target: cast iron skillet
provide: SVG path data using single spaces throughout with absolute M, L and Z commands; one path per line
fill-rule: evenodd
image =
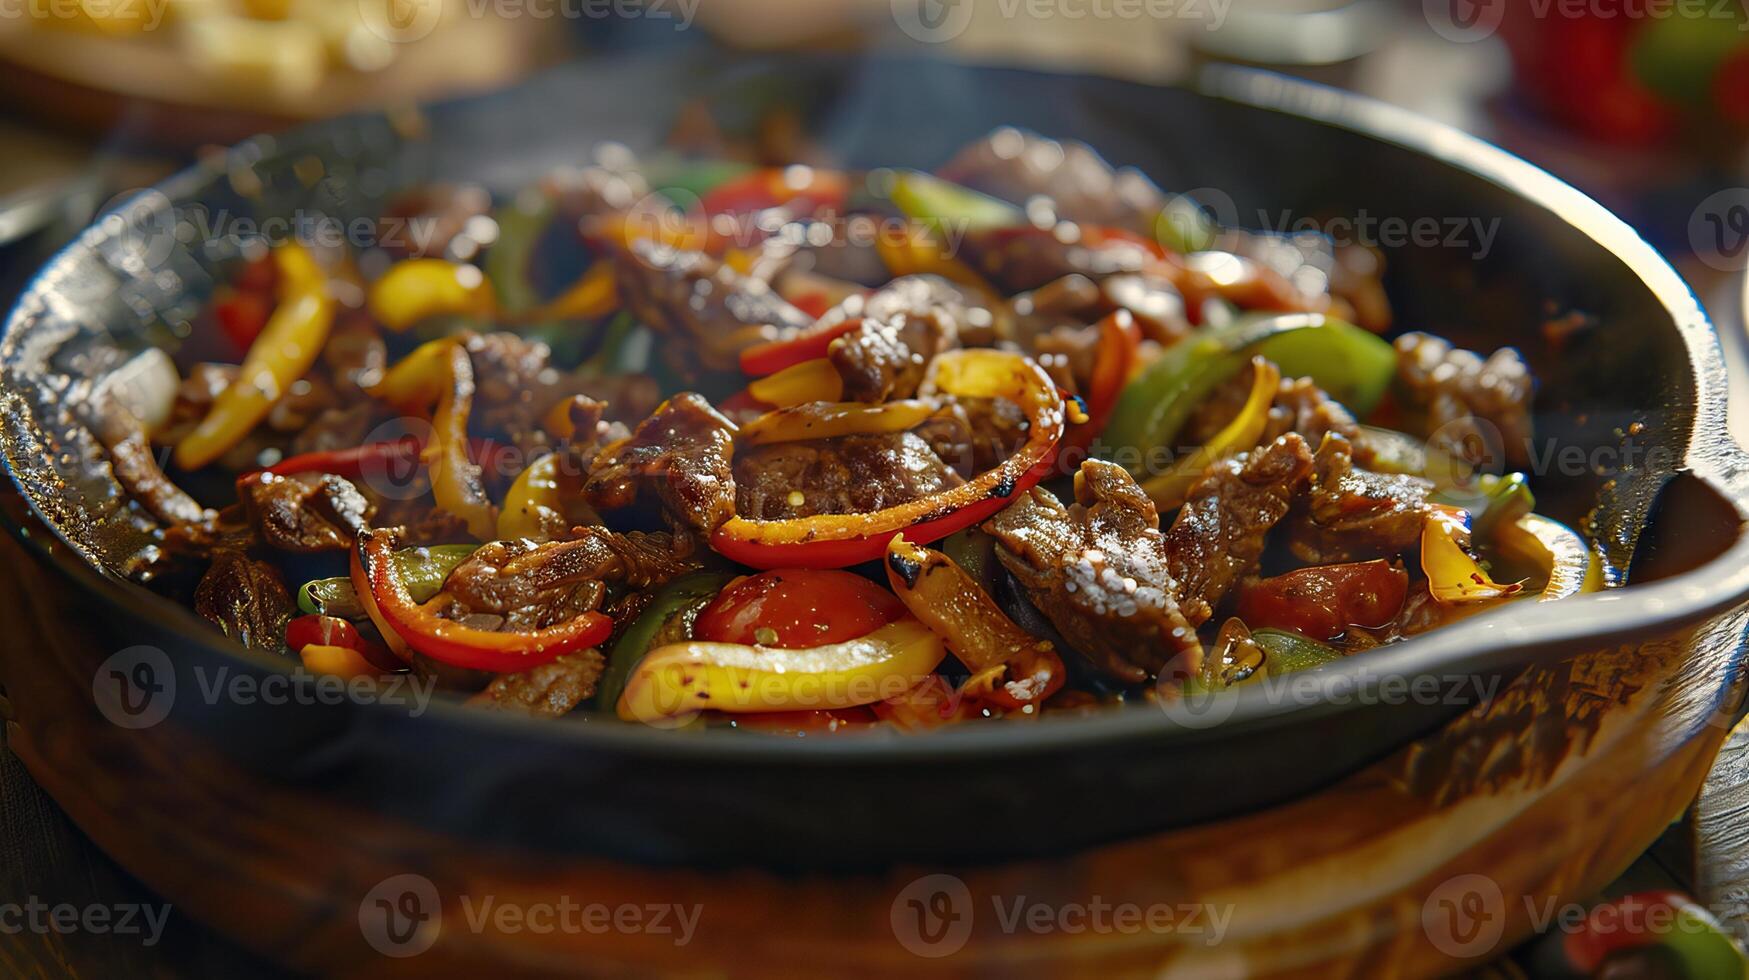
M 1725 378 L 1716 338 L 1691 293 L 1654 251 L 1601 207 L 1544 173 L 1478 141 L 1383 105 L 1259 73 L 1217 70 L 1190 89 L 896 59 L 730 63 L 666 58 L 573 66 L 506 95 L 438 107 L 419 122 L 353 117 L 238 146 L 227 159 L 181 175 L 85 232 L 44 270 L 12 313 L 1 346 L 5 462 L 31 513 L 10 528 L 40 555 L 83 610 L 80 679 L 113 652 L 145 643 L 170 653 L 176 694 L 168 721 L 138 736 L 202 738 L 253 773 L 468 840 L 670 863 L 824 869 L 934 860 L 985 861 L 1056 852 L 1254 808 L 1325 784 L 1438 724 L 1474 698 L 1475 685 L 1530 663 L 1676 630 L 1749 597 L 1743 454 L 1724 437 Z M 419 178 L 476 179 L 510 189 L 610 138 L 637 148 L 655 143 L 684 99 L 702 93 L 730 128 L 787 101 L 847 164 L 935 166 L 964 141 L 1005 123 L 1084 140 L 1174 189 L 1215 188 L 1230 196 L 1236 220 L 1357 213 L 1498 227 L 1490 248 L 1429 242 L 1391 250 L 1388 282 L 1400 322 L 1484 349 L 1517 344 L 1539 373 L 1538 444 L 1568 453 L 1538 480 L 1540 509 L 1577 525 L 1595 505 L 1594 528 L 1614 568 L 1638 585 L 1546 606 L 1526 602 L 1306 676 L 1295 697 L 1259 690 L 1170 712 L 1148 707 L 1038 722 L 971 726 L 930 736 L 782 740 L 725 732 L 664 732 L 599 720 L 539 723 L 437 703 L 425 714 L 380 704 L 239 704 L 202 693 L 220 671 L 264 676 L 288 664 L 236 649 L 191 612 L 101 570 L 141 544 L 137 516 L 67 461 L 91 449 L 88 435 L 57 420 L 43 371 L 88 372 L 92 348 L 175 342 L 169 323 L 198 306 L 233 245 L 159 235 L 170 203 L 256 217 L 311 209 L 342 216 L 373 214 L 394 186 Z M 1595 325 L 1556 354 L 1540 325 L 1572 309 L 1595 316 Z M 47 724 L 17 704 L 20 725 Z M 105 724 L 96 713 L 54 724 Z

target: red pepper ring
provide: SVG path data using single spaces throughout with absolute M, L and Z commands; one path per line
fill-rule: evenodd
M 423 465 L 420 459 L 425 444 L 415 436 L 407 435 L 400 438 L 369 443 L 338 450 L 320 450 L 291 456 L 269 467 L 240 474 L 239 480 L 261 472 L 284 476 L 315 472 L 332 474 L 350 478 L 363 476 L 367 466 L 388 468 L 391 464 L 408 465 Z M 513 465 L 516 449 L 487 439 L 469 439 L 470 457 L 487 472 L 508 473 L 519 468 Z
M 387 530 L 371 530 L 360 533 L 355 553 L 375 604 L 388 625 L 413 649 L 433 659 L 457 667 L 501 673 L 521 672 L 549 662 L 565 654 L 595 646 L 609 638 L 614 621 L 601 612 L 586 612 L 564 622 L 532 632 L 491 631 L 475 628 L 444 618 L 414 601 L 398 574 L 394 561 L 395 534 Z
M 933 360 L 925 387 L 968 397 L 1005 397 L 1019 404 L 1028 421 L 1027 440 L 1007 460 L 963 485 L 919 499 L 868 513 L 814 516 L 785 520 L 730 519 L 713 533 L 710 544 L 720 555 L 752 567 L 766 569 L 790 567 L 839 568 L 881 558 L 893 536 L 902 532 L 912 543 L 927 544 L 987 519 L 1055 471 L 1055 448 L 1064 431 L 1066 408 L 1062 397 L 1050 378 L 1030 357 L 989 348 L 947 351 Z
M 802 362 L 827 356 L 830 345 L 837 338 L 858 328 L 862 322 L 860 317 L 841 320 L 824 326 L 810 327 L 790 336 L 752 346 L 741 352 L 739 362 L 741 370 L 750 377 L 761 377 L 773 374 Z

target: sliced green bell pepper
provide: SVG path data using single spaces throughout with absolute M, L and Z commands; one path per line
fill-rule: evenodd
M 607 663 L 597 688 L 595 704 L 603 710 L 611 711 L 617 703 L 634 669 L 648 651 L 661 643 L 687 639 L 691 636 L 692 622 L 703 607 L 716 597 L 734 576 L 723 572 L 701 571 L 676 578 L 660 588 L 649 604 L 624 631 L 609 652 Z
M 894 204 L 904 215 L 914 220 L 955 226 L 958 231 L 1011 227 L 1025 223 L 1025 215 L 1017 206 L 932 175 L 915 171 L 899 171 L 895 176 L 890 196 Z
M 1334 648 L 1294 632 L 1272 629 L 1260 629 L 1252 632 L 1252 638 L 1264 651 L 1266 655 L 1263 673 L 1269 677 L 1275 677 L 1320 666 L 1343 659 L 1343 654 Z
M 423 602 L 438 594 L 453 569 L 477 549 L 477 545 L 460 544 L 403 549 L 395 553 L 394 561 L 401 580 L 416 601 Z M 297 605 L 304 613 L 326 615 L 349 619 L 363 619 L 366 613 L 348 576 L 307 581 L 298 590 Z
M 1246 316 L 1231 323 L 1200 329 L 1169 349 L 1126 387 L 1103 437 L 1108 450 L 1141 450 L 1144 455 L 1158 447 L 1170 447 L 1193 412 L 1220 384 L 1236 376 L 1252 355 L 1262 355 L 1278 365 L 1286 377 L 1308 377 L 1335 397 L 1353 399 L 1350 409 L 1364 415 L 1375 407 L 1395 372 L 1395 353 L 1390 344 L 1355 326 L 1317 314 Z

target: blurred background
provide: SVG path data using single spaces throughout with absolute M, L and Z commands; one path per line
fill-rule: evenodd
M 1749 260 L 1749 19 L 1740 0 L 658 0 L 0 0 L 0 288 L 15 292 L 30 269 L 124 188 L 137 188 L 247 135 L 362 108 L 392 108 L 503 88 L 564 60 L 709 45 L 741 50 L 918 48 L 946 57 L 1084 69 L 1150 79 L 1172 79 L 1214 60 L 1265 66 L 1364 92 L 1479 133 L 1578 184 L 1623 216 L 1676 262 L 1738 343 L 1738 277 Z

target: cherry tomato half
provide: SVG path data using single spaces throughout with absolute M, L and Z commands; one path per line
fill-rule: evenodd
M 697 638 L 709 641 L 803 649 L 847 641 L 867 634 L 902 617 L 905 608 L 896 597 L 868 579 L 840 570 L 789 569 L 769 571 L 742 579 L 724 590 L 698 615 L 693 632 Z

